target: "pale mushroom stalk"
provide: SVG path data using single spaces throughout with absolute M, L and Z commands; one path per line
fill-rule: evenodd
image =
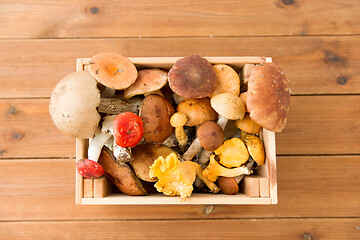
M 101 151 L 106 142 L 109 140 L 113 133 L 113 121 L 115 118 L 115 116 L 106 116 L 103 121 L 102 123 L 101 132 L 94 137 L 90 142 L 88 150 L 88 159 L 97 162 L 99 157 L 101 153 Z
M 248 163 L 246 165 L 246 169 L 247 167 L 250 172 L 251 170 L 251 169 L 253 166 L 255 162 L 252 158 L 250 158 Z M 245 174 L 241 174 L 243 175 L 239 175 L 235 177 L 234 178 L 237 184 L 239 184 L 242 179 L 244 178 Z
M 179 144 L 180 148 L 184 148 L 188 140 L 188 138 L 185 132 L 184 127 L 187 122 L 188 122 L 189 118 L 187 115 L 181 112 L 177 112 L 173 114 L 170 119 L 170 123 L 174 128 L 175 126 L 175 135 Z

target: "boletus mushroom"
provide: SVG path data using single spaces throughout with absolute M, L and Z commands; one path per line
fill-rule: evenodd
M 138 71 L 138 75 L 136 80 L 135 83 L 128 88 L 124 90 L 124 98 L 127 99 L 131 98 L 136 95 L 145 94 L 150 94 L 159 90 L 167 83 L 167 72 L 163 70 L 159 69 L 145 69 Z
M 228 195 L 233 195 L 238 193 L 239 192 L 239 188 L 238 183 L 237 183 L 235 178 L 233 177 L 226 177 L 220 176 L 217 181 L 218 184 L 222 192 Z
M 185 98 L 204 98 L 208 96 L 213 93 L 216 87 L 217 83 L 217 78 L 216 73 L 212 65 L 204 58 L 200 56 L 196 55 L 191 55 L 180 59 L 175 62 L 175 63 L 168 73 L 168 77 L 169 85 L 173 92 Z
M 170 123 L 170 118 L 175 112 L 173 107 L 164 97 L 157 95 L 149 95 L 143 100 L 143 105 L 141 111 L 141 117 L 143 121 L 144 125 L 144 133 L 143 138 L 148 142 L 161 143 L 169 137 L 172 133 L 174 129 Z
M 267 130 L 275 132 L 281 132 L 286 124 L 290 101 L 290 90 L 289 90 L 286 77 L 280 68 L 273 63 L 264 63 L 259 65 L 255 65 L 251 72 L 249 77 L 247 99 L 247 109 L 250 114 L 250 118 L 255 122 Z
M 99 82 L 105 86 L 109 88 L 120 90 L 127 88 L 135 82 L 137 78 L 138 73 L 136 68 L 134 64 L 127 58 L 119 54 L 115 53 L 104 52 L 94 55 L 89 61 L 88 70 L 91 75 Z
M 117 162 L 111 151 L 108 148 L 104 147 L 101 153 L 99 158 L 99 162 L 104 168 L 105 172 L 107 176 L 111 181 L 119 190 L 125 194 L 130 195 L 136 196 L 143 195 L 147 195 L 147 192 L 139 180 L 131 169 L 127 164 L 121 162 Z
M 200 143 L 205 150 L 209 151 L 213 151 L 220 147 L 222 143 L 224 140 L 224 132 L 222 128 L 216 123 L 212 121 L 208 121 L 202 124 L 201 124 L 197 130 L 197 136 L 199 139 Z
M 167 147 L 163 145 L 157 146 L 151 143 L 143 143 L 145 144 L 140 144 L 133 148 L 132 149 L 132 155 L 133 159 L 130 163 L 137 177 L 145 181 L 152 182 L 156 182 L 158 178 L 154 177 L 150 177 L 149 175 L 150 167 L 159 156 L 161 156 L 164 158 L 173 152 L 174 152 L 172 149 Z

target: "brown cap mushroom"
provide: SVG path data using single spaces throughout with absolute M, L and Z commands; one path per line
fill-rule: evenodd
M 220 176 L 217 181 L 218 184 L 222 192 L 229 195 L 233 195 L 238 193 L 239 191 L 238 183 L 236 181 L 234 177 L 226 177 Z
M 202 124 L 201 124 L 197 130 L 197 136 L 199 139 L 200 143 L 205 150 L 209 151 L 213 151 L 221 146 L 221 145 L 224 140 L 224 132 L 222 128 L 216 123 L 212 121 L 208 121 Z
M 217 86 L 215 90 L 210 96 L 211 97 L 212 97 L 218 94 L 226 92 L 231 93 L 237 96 L 239 95 L 240 91 L 240 79 L 238 74 L 234 69 L 227 65 L 223 64 L 218 64 L 213 66 L 217 76 Z
M 144 143 L 146 144 L 142 144 L 135 146 L 137 147 L 132 148 L 133 158 L 133 159 L 130 164 L 134 171 L 137 176 L 141 179 L 145 181 L 152 182 L 156 182 L 158 179 L 155 177 L 151 178 L 149 175 L 150 169 L 150 167 L 156 159 L 160 156 L 164 158 L 173 152 L 174 152 L 172 149 L 162 145 L 158 147 L 151 143 Z
M 82 138 L 89 138 L 93 137 L 100 121 L 100 116 L 96 109 L 100 102 L 100 92 L 97 87 L 97 81 L 87 72 L 83 71 L 79 71 L 71 74 L 62 79 L 56 86 L 51 94 L 49 106 L 49 111 L 52 119 L 57 128 L 65 134 L 73 137 Z
M 103 167 L 107 175 L 107 176 L 120 191 L 128 195 L 148 195 L 145 189 L 142 185 L 140 181 L 135 175 L 131 168 L 127 164 L 120 162 L 116 162 L 116 160 L 112 153 L 108 148 L 104 147 L 99 158 L 99 162 Z
M 216 87 L 217 81 L 217 77 L 214 69 L 212 65 L 204 58 L 200 56 L 196 55 L 190 55 L 192 56 L 187 56 L 176 61 L 175 63 L 168 73 L 168 77 L 169 85 L 173 92 L 185 98 L 203 98 L 208 96 L 213 93 Z
M 151 93 L 156 91 L 160 89 L 166 84 L 167 80 L 167 72 L 163 70 L 157 69 L 143 69 L 138 72 L 138 75 L 136 80 L 135 83 L 128 88 L 124 90 L 124 99 L 128 99 L 136 95 Z
M 127 88 L 135 82 L 138 73 L 136 68 L 134 64 L 127 58 L 119 54 L 115 53 L 108 53 L 106 52 L 97 54 L 89 60 L 88 70 L 93 77 L 99 82 L 105 86 L 111 88 L 120 90 Z
M 170 123 L 170 118 L 175 112 L 173 107 L 164 97 L 157 95 L 149 95 L 144 99 L 141 113 L 141 117 L 143 121 L 144 125 L 144 132 L 143 137 L 146 141 L 150 142 L 161 143 L 167 139 L 172 133 L 174 129 Z
M 210 101 L 207 97 L 202 99 L 185 99 L 179 103 L 177 107 L 177 111 L 180 112 L 185 113 L 189 118 L 188 123 L 187 121 L 186 126 L 196 126 L 206 121 L 212 120 L 216 120 L 217 118 L 217 114 L 211 106 Z
M 251 119 L 264 128 L 274 132 L 281 132 L 285 126 L 289 109 L 290 99 L 290 92 L 287 83 L 287 79 L 283 72 L 273 63 L 263 63 L 265 64 L 256 65 L 251 72 L 248 85 L 247 104 L 247 109 L 250 114 Z

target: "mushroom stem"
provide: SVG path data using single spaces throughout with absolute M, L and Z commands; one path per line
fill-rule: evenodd
M 201 165 L 195 164 L 197 165 L 196 170 L 196 176 L 200 179 L 207 185 L 210 190 L 210 192 L 214 193 L 218 193 L 220 190 L 220 188 L 213 182 L 212 182 L 208 179 L 202 174 L 203 169 L 199 166 Z
M 185 146 L 188 140 L 188 138 L 183 127 L 175 127 L 175 134 L 178 141 L 179 145 L 181 148 Z
M 142 105 L 143 100 L 139 97 L 136 97 L 126 100 L 117 99 L 113 98 L 101 98 L 100 104 L 98 108 L 98 112 L 102 113 L 115 115 L 128 111 L 138 114 Z
M 247 162 L 246 169 L 247 167 L 249 171 L 250 171 L 252 167 L 255 162 L 252 158 L 250 158 L 248 164 Z M 239 184 L 240 181 L 244 178 L 245 174 L 241 174 L 243 175 L 239 175 L 235 177 L 234 178 L 237 184 Z
M 183 156 L 183 160 L 188 161 L 192 159 L 202 148 L 202 147 L 198 138 L 196 138 L 192 143 L 188 149 L 184 154 Z M 223 117 L 221 115 L 218 119 L 217 124 L 224 130 L 228 121 L 229 120 Z M 210 151 L 210 154 L 206 157 L 209 158 L 211 154 L 211 152 Z M 204 160 L 206 156 L 203 156 Z M 200 159 L 199 162 L 200 164 Z
M 91 141 L 89 145 L 88 152 L 88 159 L 93 161 L 97 162 L 100 155 L 102 149 L 104 145 L 112 135 L 108 133 L 102 132 L 99 133 L 99 134 L 94 137 Z

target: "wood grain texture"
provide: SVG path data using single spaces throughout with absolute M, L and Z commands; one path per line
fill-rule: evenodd
M 131 39 L 82 39 L 60 40 L 2 40 L 0 46 L 0 52 L 5 53 L 0 55 L 0 84 L 2 88 L 0 98 L 49 97 L 57 82 L 68 74 L 75 71 L 76 57 L 90 57 L 102 51 L 117 52 L 129 57 L 180 56 L 195 54 L 206 56 L 271 56 L 276 64 L 283 70 L 290 81 L 289 85 L 293 94 L 301 94 L 360 93 L 360 69 L 357 65 L 360 61 L 360 36 L 344 37 L 268 37 L 262 38 L 252 37 L 206 38 L 165 38 Z
M 198 36 L 234 36 L 279 35 L 360 34 L 360 19 L 358 14 L 360 10 L 357 0 L 332 1 L 328 0 L 310 1 L 261 0 L 257 1 L 248 0 L 238 1 L 203 0 L 194 2 L 190 0 L 174 1 L 155 0 L 150 2 L 142 0 L 133 1 L 129 0 L 121 1 L 83 1 L 79 0 L 73 1 L 38 0 L 30 1 L 23 0 L 15 1 L 8 0 L 1 3 L 0 20 L 1 38 L 42 38 L 117 37 Z
M 291 97 L 291 106 L 287 125 L 281 134 L 276 134 L 277 154 L 360 154 L 360 114 L 359 110 L 360 102 L 360 96 L 295 96 Z M 6 99 L 0 101 L 0 158 L 63 157 L 67 158 L 75 156 L 75 140 L 61 133 L 53 124 L 48 112 L 48 99 Z
M 300 239 L 311 239 L 332 240 L 344 239 L 348 240 L 355 239 L 359 239 L 359 219 L 339 219 L 251 219 L 217 220 L 184 220 L 168 221 L 164 220 L 160 221 L 153 220 L 141 221 L 72 221 L 60 222 L 55 221 L 43 222 L 20 222 L 0 223 L 0 237 L 3 236 L 9 239 L 67 239 L 153 239 L 233 239 L 241 238 L 242 239 L 272 239 L 277 240 Z M 42 231 L 46 228 L 46 232 Z
M 75 160 L 64 159 L 10 160 L 0 160 L 0 176 L 1 180 L 0 191 L 0 221 L 30 220 L 70 220 L 93 219 L 186 219 L 217 218 L 255 218 L 298 217 L 360 217 L 360 208 L 358 200 L 360 196 L 359 156 L 289 157 L 278 157 L 278 178 L 279 200 L 278 205 L 266 206 L 247 205 L 243 206 L 227 205 L 216 205 L 210 213 L 205 211 L 206 206 L 202 205 L 170 206 L 87 206 L 75 205 Z

